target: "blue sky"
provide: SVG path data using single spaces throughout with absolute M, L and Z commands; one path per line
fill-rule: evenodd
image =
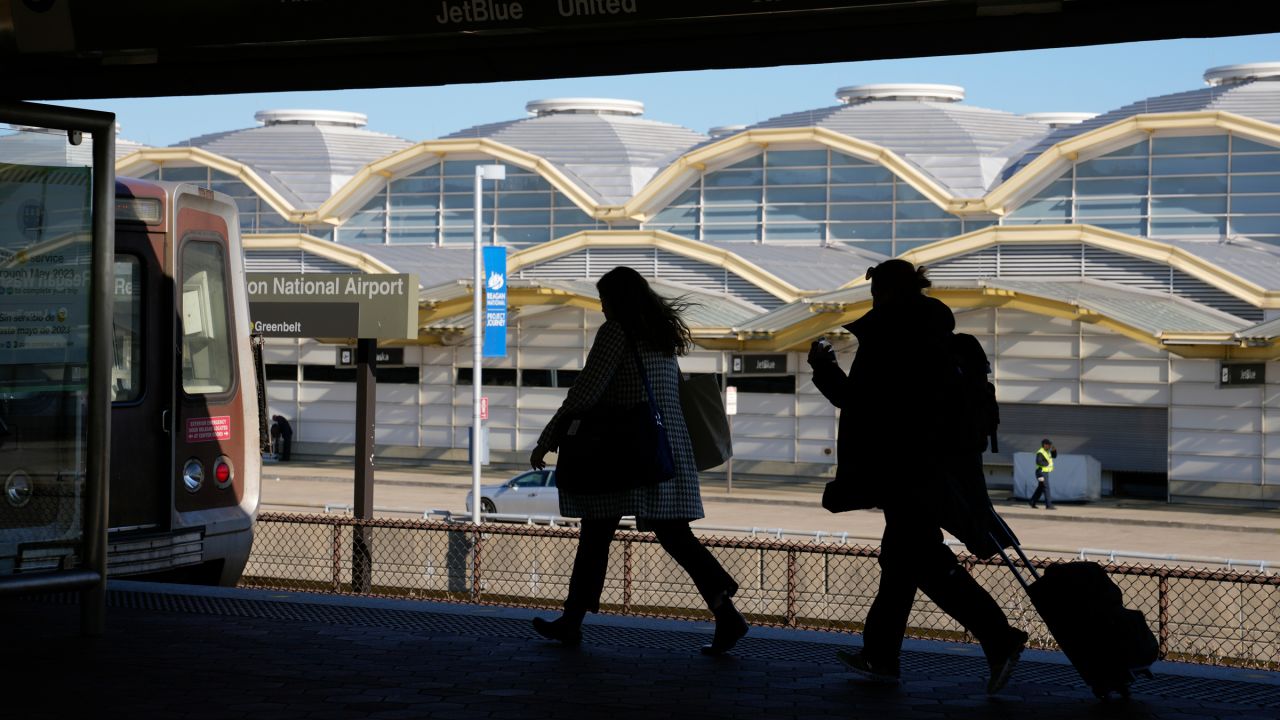
M 261 109 L 319 109 L 359 111 L 369 115 L 369 129 L 415 140 L 430 139 L 478 124 L 522 117 L 527 100 L 573 96 L 625 98 L 644 101 L 648 118 L 683 125 L 702 132 L 716 125 L 757 122 L 782 113 L 833 106 L 835 89 L 845 85 L 891 82 L 932 82 L 965 86 L 967 104 L 1013 112 L 1102 112 L 1147 97 L 1203 87 L 1203 70 L 1218 65 L 1280 61 L 1280 33 L 1226 38 L 1176 40 L 989 54 L 731 70 L 719 70 L 410 88 L 251 94 L 198 97 L 71 101 L 64 104 L 116 112 L 124 138 L 160 147 L 206 133 L 255 126 L 252 114 Z

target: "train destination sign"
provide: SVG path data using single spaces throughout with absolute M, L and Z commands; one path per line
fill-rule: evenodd
M 247 281 L 253 332 L 269 337 L 320 338 L 414 339 L 417 335 L 418 282 L 415 274 L 298 274 L 248 273 Z

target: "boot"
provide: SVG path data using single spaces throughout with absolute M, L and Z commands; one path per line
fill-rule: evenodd
M 731 650 L 742 637 L 746 635 L 749 629 L 748 622 L 736 608 L 731 599 L 726 593 L 721 593 L 712 611 L 716 619 L 715 630 L 712 643 L 702 646 L 701 652 L 706 655 L 721 655 Z
M 558 641 L 563 645 L 571 647 L 579 645 L 582 639 L 581 625 L 585 613 L 566 610 L 562 616 L 554 621 L 548 621 L 541 618 L 534 618 L 532 622 L 533 628 L 539 635 L 545 638 Z

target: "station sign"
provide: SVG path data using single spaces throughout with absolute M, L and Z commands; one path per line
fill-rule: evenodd
M 402 367 L 404 363 L 404 348 L 377 348 L 375 352 L 375 363 L 377 367 Z M 356 363 L 356 347 L 341 347 L 337 349 L 336 367 L 354 367 Z
M 749 354 L 747 355 L 733 355 L 731 359 L 731 374 L 738 375 L 787 375 L 787 354 Z
M 316 273 L 304 274 L 248 273 L 247 279 L 253 333 L 269 337 L 312 338 L 417 339 L 418 282 L 415 274 Z
M 483 269 L 485 305 L 484 310 L 483 357 L 507 357 L 507 256 L 505 247 L 484 247 L 483 252 Z
M 1221 362 L 1219 373 L 1219 387 L 1233 387 L 1256 386 L 1264 385 L 1266 381 L 1265 376 L 1266 363 L 1233 363 Z

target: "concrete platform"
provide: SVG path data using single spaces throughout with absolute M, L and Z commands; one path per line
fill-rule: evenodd
M 0 599 L 0 629 L 3 633 L 4 718 L 108 717 L 113 718 L 447 718 L 808 718 L 1123 718 L 1272 720 L 1280 715 L 1280 673 L 1160 663 L 1154 680 L 1138 681 L 1130 701 L 1096 701 L 1060 654 L 1029 651 L 1004 692 L 992 698 L 984 694 L 986 666 L 976 646 L 909 640 L 904 653 L 904 683 L 894 689 L 854 683 L 834 659 L 835 650 L 861 644 L 858 636 L 757 627 L 729 657 L 706 658 L 696 650 L 712 633 L 708 624 L 601 616 L 590 617 L 581 648 L 564 648 L 536 637 L 527 622 L 537 612 L 519 609 L 193 587 L 112 581 L 107 636 L 96 640 L 78 637 L 78 610 L 68 597 Z

